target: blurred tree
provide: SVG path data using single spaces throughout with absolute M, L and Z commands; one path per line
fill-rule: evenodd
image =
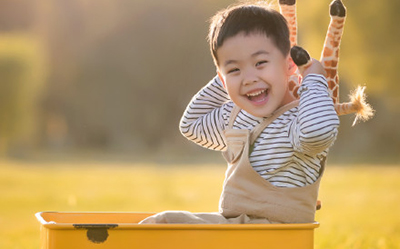
M 215 74 L 205 39 L 207 31 L 207 25 L 205 21 L 208 17 L 200 8 L 210 7 L 201 2 L 176 1 L 170 2 L 156 2 L 123 0 L 109 1 L 69 1 L 63 4 L 56 1 L 42 0 L 42 5 L 41 20 L 38 24 L 48 43 L 52 68 L 46 102 L 47 117 L 65 115 L 70 139 L 75 146 L 108 149 L 126 147 L 130 148 L 135 147 L 144 150 L 150 146 L 154 149 L 169 140 L 180 137 L 177 128 L 180 116 L 190 96 Z
M 0 153 L 4 154 L 8 152 L 11 144 L 16 145 L 15 149 L 19 149 L 29 141 L 32 141 L 37 128 L 37 102 L 45 82 L 45 62 L 42 51 L 38 43 L 31 37 L 24 35 L 9 34 L 0 36 L 0 73 L 1 77 L 0 92 Z

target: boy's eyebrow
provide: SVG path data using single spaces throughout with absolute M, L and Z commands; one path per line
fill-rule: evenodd
M 238 62 L 235 60 L 229 60 L 225 62 L 224 65 L 225 67 L 229 65 L 230 64 L 234 64 Z
M 269 52 L 264 50 L 260 50 L 252 54 L 252 57 L 255 57 L 262 54 L 269 54 Z
M 260 50 L 256 52 L 251 55 L 251 57 L 255 57 L 259 55 L 265 54 L 269 54 L 269 52 L 264 50 Z M 224 66 L 228 66 L 229 64 L 233 64 L 237 63 L 237 60 L 227 60 L 224 64 Z

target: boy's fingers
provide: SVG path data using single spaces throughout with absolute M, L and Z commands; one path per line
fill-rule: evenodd
M 311 58 L 309 54 L 306 50 L 301 47 L 297 46 L 293 46 L 291 49 L 290 54 L 295 64 L 299 67 L 303 66 L 310 62 L 311 62 Z

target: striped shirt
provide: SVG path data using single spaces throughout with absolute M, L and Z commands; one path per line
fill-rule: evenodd
M 249 156 L 250 163 L 257 173 L 276 187 L 301 187 L 311 184 L 317 180 L 320 174 L 321 166 L 327 155 L 329 148 L 335 140 L 338 132 L 339 120 L 334 108 L 333 102 L 328 92 L 326 78 L 320 75 L 312 74 L 305 77 L 299 90 L 300 102 L 298 106 L 285 112 L 266 127 L 254 143 L 254 148 Z M 181 133 L 190 140 L 208 149 L 219 151 L 225 151 L 226 145 L 223 130 L 227 128 L 231 112 L 234 106 L 218 77 L 215 77 L 202 89 L 194 96 L 185 111 L 180 123 Z M 233 129 L 246 129 L 251 130 L 265 119 L 256 117 L 241 109 L 233 125 Z

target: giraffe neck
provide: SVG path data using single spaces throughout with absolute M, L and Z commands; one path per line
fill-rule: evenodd
M 331 4 L 330 9 L 331 19 L 325 40 L 320 60 L 326 71 L 329 90 L 333 99 L 334 103 L 339 103 L 339 80 L 338 71 L 339 53 L 340 43 L 343 33 L 345 18 L 346 9 L 345 8 L 340 0 L 334 0 Z

